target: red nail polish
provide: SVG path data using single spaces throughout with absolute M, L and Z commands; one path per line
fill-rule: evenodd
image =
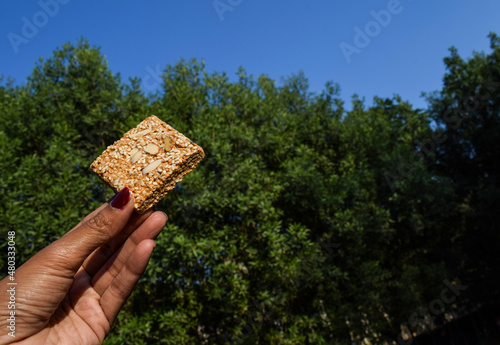
M 111 206 L 114 208 L 118 209 L 123 210 L 130 200 L 131 199 L 130 194 L 130 190 L 126 187 L 125 187 L 116 195 L 112 201 Z

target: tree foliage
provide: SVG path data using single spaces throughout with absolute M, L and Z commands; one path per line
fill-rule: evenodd
M 450 199 L 455 205 L 454 210 L 455 218 L 453 222 L 454 232 L 452 269 L 463 278 L 466 285 L 471 286 L 468 296 L 471 307 L 497 301 L 500 296 L 500 271 L 498 264 L 500 257 L 498 247 L 500 240 L 499 226 L 500 222 L 500 165 L 498 159 L 500 155 L 500 40 L 496 34 L 490 33 L 492 54 L 488 55 L 481 53 L 474 53 L 472 58 L 466 61 L 461 58 L 455 48 L 451 48 L 451 55 L 444 60 L 448 71 L 444 78 L 443 90 L 428 97 L 430 105 L 430 115 L 437 125 L 442 139 L 436 144 L 434 169 L 441 174 L 448 176 L 453 187 L 453 193 Z
M 161 92 L 145 95 L 137 78 L 125 83 L 110 70 L 99 49 L 84 41 L 59 47 L 49 59 L 39 61 L 24 87 L 5 80 L 0 85 L 0 211 L 2 234 L 15 229 L 18 259 L 22 262 L 61 235 L 112 194 L 87 167 L 102 150 L 147 116 L 155 114 L 205 148 L 206 159 L 157 205 L 170 216 L 146 272 L 120 314 L 106 343 L 161 344 L 263 343 L 282 344 L 348 344 L 368 339 L 377 343 L 395 339 L 404 324 L 417 332 L 416 325 L 409 320 L 411 313 L 439 296 L 444 280 L 459 277 L 475 288 L 462 302 L 483 303 L 498 296 L 497 216 L 499 188 L 498 154 L 499 108 L 498 93 L 479 91 L 474 109 L 451 117 L 442 116 L 468 100 L 477 90 L 498 84 L 500 69 L 498 39 L 492 34 L 492 55 L 478 54 L 464 62 L 454 49 L 447 61 L 444 90 L 429 97 L 429 111 L 415 109 L 397 95 L 390 99 L 375 98 L 370 108 L 354 95 L 351 110 L 346 109 L 336 84 L 328 83 L 320 94 L 311 93 L 303 73 L 287 78 L 280 87 L 264 74 L 256 78 L 240 68 L 233 79 L 224 73 L 207 73 L 203 61 L 181 61 L 165 68 Z M 489 288 L 486 298 L 478 298 Z

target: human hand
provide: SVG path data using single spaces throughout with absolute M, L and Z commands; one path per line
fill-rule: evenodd
M 59 239 L 43 249 L 15 271 L 16 323 L 14 337 L 8 335 L 10 311 L 5 307 L 0 308 L 0 344 L 9 344 L 15 342 L 23 344 L 101 344 L 108 333 L 120 309 L 129 296 L 146 267 L 155 245 L 154 240 L 164 227 L 167 219 L 165 213 L 149 211 L 141 215 L 134 211 L 132 198 L 129 190 L 125 188 L 112 199 L 87 216 L 74 228 Z M 10 287 L 6 278 L 0 281 L 0 303 L 7 303 L 10 296 L 7 291 Z

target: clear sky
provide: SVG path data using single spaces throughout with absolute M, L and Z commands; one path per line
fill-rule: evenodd
M 149 84 L 142 84 L 146 91 L 154 88 L 157 67 L 161 70 L 182 58 L 188 59 L 192 57 L 205 59 L 208 71 L 224 71 L 233 77 L 240 65 L 253 75 L 265 74 L 278 81 L 301 70 L 309 80 L 311 91 L 320 92 L 327 81 L 339 82 L 342 98 L 348 101 L 354 92 L 365 98 L 369 105 L 373 96 L 390 97 L 397 93 L 417 107 L 426 107 L 426 102 L 420 97 L 421 91 L 430 92 L 441 88 L 444 71 L 443 58 L 448 55 L 448 48 L 454 45 L 462 56 L 470 56 L 473 51 L 490 51 L 487 35 L 490 31 L 500 34 L 500 0 L 376 0 L 372 1 L 296 0 L 279 1 L 261 0 L 164 0 L 138 1 L 57 0 L 23 1 L 5 0 L 0 3 L 0 74 L 13 77 L 19 85 L 24 83 L 38 57 L 49 57 L 54 49 L 69 41 L 74 43 L 80 37 L 88 38 L 90 44 L 100 46 L 113 72 L 120 72 L 124 81 L 133 75 L 148 80 Z

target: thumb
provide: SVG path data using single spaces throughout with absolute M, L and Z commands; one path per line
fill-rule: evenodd
M 67 272 L 73 275 L 78 271 L 84 261 L 94 250 L 107 242 L 116 235 L 124 228 L 133 212 L 134 204 L 129 188 L 124 188 L 114 197 L 111 203 L 67 233 L 58 240 L 47 247 L 44 255 L 54 268 Z

